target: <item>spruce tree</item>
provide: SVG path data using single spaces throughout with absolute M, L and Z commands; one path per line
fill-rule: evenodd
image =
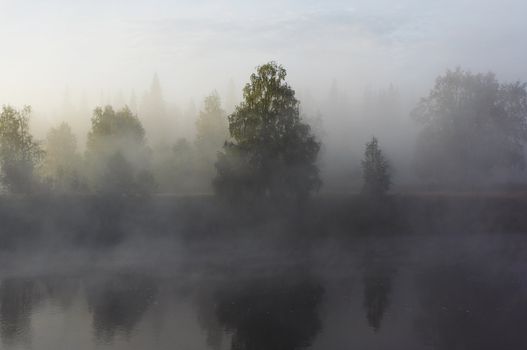
M 378 141 L 375 137 L 372 137 L 371 141 L 366 144 L 364 155 L 364 159 L 362 161 L 362 172 L 364 184 L 362 189 L 364 194 L 374 196 L 384 196 L 389 189 L 391 185 L 390 167 L 379 146 Z

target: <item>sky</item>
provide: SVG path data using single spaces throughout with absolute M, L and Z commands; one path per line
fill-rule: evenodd
M 484 0 L 404 0 L 354 1 L 272 0 L 266 1 L 208 0 L 160 1 L 132 0 L 38 0 L 0 0 L 0 104 L 33 105 L 42 110 L 51 110 L 60 104 L 66 90 L 75 95 L 98 96 L 102 93 L 121 93 L 127 96 L 134 90 L 139 96 L 147 89 L 154 74 L 158 72 L 167 102 L 183 104 L 192 98 L 198 100 L 214 89 L 222 91 L 232 78 L 239 91 L 257 65 L 274 60 L 285 66 L 292 88 L 310 91 L 310 96 L 321 96 L 327 93 L 333 80 L 337 80 L 342 89 L 353 92 L 392 83 L 404 89 L 421 93 L 432 86 L 435 77 L 449 68 L 461 67 L 477 72 L 493 71 L 504 81 L 527 80 L 527 40 L 523 37 L 527 31 L 527 1 L 515 0 L 488 1 Z

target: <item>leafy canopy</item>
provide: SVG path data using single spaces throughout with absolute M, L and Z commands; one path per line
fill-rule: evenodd
M 31 109 L 28 105 L 21 110 L 15 109 L 9 106 L 3 106 L 0 116 L 0 153 L 1 181 L 3 186 L 12 192 L 19 193 L 30 192 L 34 184 L 34 172 L 35 168 L 43 156 L 43 152 L 39 145 L 33 138 L 29 130 L 29 122 Z
M 111 106 L 107 106 L 103 109 L 99 107 L 95 109 L 92 119 L 92 127 L 88 135 L 87 148 L 87 159 L 89 163 L 93 185 L 104 192 L 135 193 L 149 191 L 153 188 L 153 178 L 149 170 L 149 159 L 150 153 L 146 144 L 144 128 L 136 115 L 127 107 L 115 112 Z M 115 185 L 119 182 L 119 186 Z
M 94 111 L 91 121 L 92 127 L 88 135 L 88 149 L 96 149 L 102 142 L 111 140 L 112 141 L 128 142 L 138 144 L 144 144 L 145 132 L 143 127 L 136 115 L 135 116 L 127 106 L 116 113 L 110 105 L 103 108 L 97 107 Z
M 310 192 L 319 188 L 320 183 L 318 168 L 315 163 L 320 147 L 309 126 L 302 121 L 299 111 L 299 102 L 296 98 L 294 90 L 285 82 L 286 70 L 273 61 L 257 68 L 257 72 L 252 74 L 243 91 L 243 100 L 228 118 L 230 135 L 233 140 L 225 144 L 223 153 L 219 154 L 216 166 L 218 172 L 214 185 L 218 193 L 255 196 L 284 197 L 290 196 L 307 197 Z

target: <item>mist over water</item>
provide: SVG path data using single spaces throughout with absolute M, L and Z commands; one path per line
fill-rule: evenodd
M 187 347 L 205 349 L 245 349 L 264 348 L 287 349 L 322 349 L 352 346 L 390 348 L 401 347 L 416 349 L 428 346 L 437 349 L 490 349 L 505 345 L 516 348 L 526 341 L 521 325 L 525 322 L 525 282 L 523 276 L 525 256 L 521 248 L 526 243 L 521 235 L 481 235 L 469 236 L 456 234 L 439 237 L 394 237 L 353 239 L 344 245 L 333 240 L 320 240 L 315 249 L 280 246 L 260 241 L 256 248 L 243 240 L 226 244 L 213 240 L 195 245 L 185 245 L 185 254 L 151 257 L 145 265 L 140 246 L 124 258 L 119 250 L 99 256 L 97 265 L 77 257 L 57 270 L 52 257 L 48 259 L 51 269 L 26 270 L 23 256 L 12 259 L 9 271 L 2 270 L 0 289 L 0 335 L 4 349 L 72 347 L 82 349 L 105 347 L 130 349 Z
M 527 86 L 525 1 L 425 0 L 379 1 L 312 0 L 222 1 L 66 0 L 28 1 L 0 0 L 0 350 L 53 349 L 210 349 L 215 350 L 450 349 L 526 349 L 527 295 L 527 219 Z

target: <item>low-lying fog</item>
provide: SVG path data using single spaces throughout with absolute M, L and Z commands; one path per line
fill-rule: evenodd
M 3 349 L 35 348 L 44 349 L 62 347 L 82 349 L 100 348 L 131 349 L 186 347 L 200 349 L 334 349 L 351 345 L 359 347 L 420 349 L 427 346 L 436 349 L 493 349 L 505 346 L 512 348 L 522 347 L 526 340 L 522 327 L 525 321 L 526 282 L 523 276 L 525 238 L 518 235 L 481 235 L 469 236 L 457 234 L 438 237 L 391 237 L 361 238 L 349 241 L 322 241 L 313 249 L 299 248 L 262 240 L 240 240 L 233 246 L 211 239 L 194 246 L 184 245 L 168 254 L 165 247 L 152 256 L 153 245 L 126 245 L 113 252 L 53 256 L 40 260 L 38 256 L 12 256 L 0 270 L 0 336 Z M 169 246 L 173 248 L 179 244 L 173 241 Z
M 243 1 L 239 0 L 156 0 L 26 1 L 0 0 L 0 349 L 221 349 L 244 350 L 359 349 L 521 349 L 527 344 L 526 221 L 527 203 L 527 48 L 525 44 L 527 1 L 407 0 L 398 1 L 294 0 Z
M 476 73 L 496 72 L 499 82 L 527 81 L 527 68 L 521 59 L 526 54 L 522 36 L 526 25 L 522 15 L 527 9 L 523 1 L 445 1 L 441 2 L 406 0 L 395 4 L 390 1 L 307 1 L 269 1 L 249 4 L 237 1 L 127 2 L 116 0 L 110 1 L 70 2 L 55 0 L 43 2 L 27 2 L 3 1 L 0 5 L 0 38 L 3 48 L 0 58 L 0 104 L 10 104 L 20 108 L 25 105 L 32 105 L 31 129 L 39 141 L 44 141 L 49 129 L 65 121 L 72 127 L 80 151 L 84 150 L 91 117 L 96 106 L 112 105 L 116 111 L 127 104 L 145 126 L 148 143 L 154 150 L 161 143 L 172 145 L 183 137 L 191 143 L 196 137 L 196 122 L 205 97 L 215 90 L 219 93 L 223 109 L 228 115 L 242 99 L 242 89 L 257 66 L 273 60 L 283 65 L 288 71 L 287 81 L 297 93 L 303 114 L 323 143 L 319 159 L 324 183 L 322 190 L 327 192 L 356 191 L 358 186 L 349 180 L 358 174 L 364 144 L 375 134 L 394 166 L 394 184 L 404 189 L 416 180 L 415 159 L 416 138 L 420 125 L 408 116 L 421 97 L 427 97 L 437 77 L 457 67 Z

